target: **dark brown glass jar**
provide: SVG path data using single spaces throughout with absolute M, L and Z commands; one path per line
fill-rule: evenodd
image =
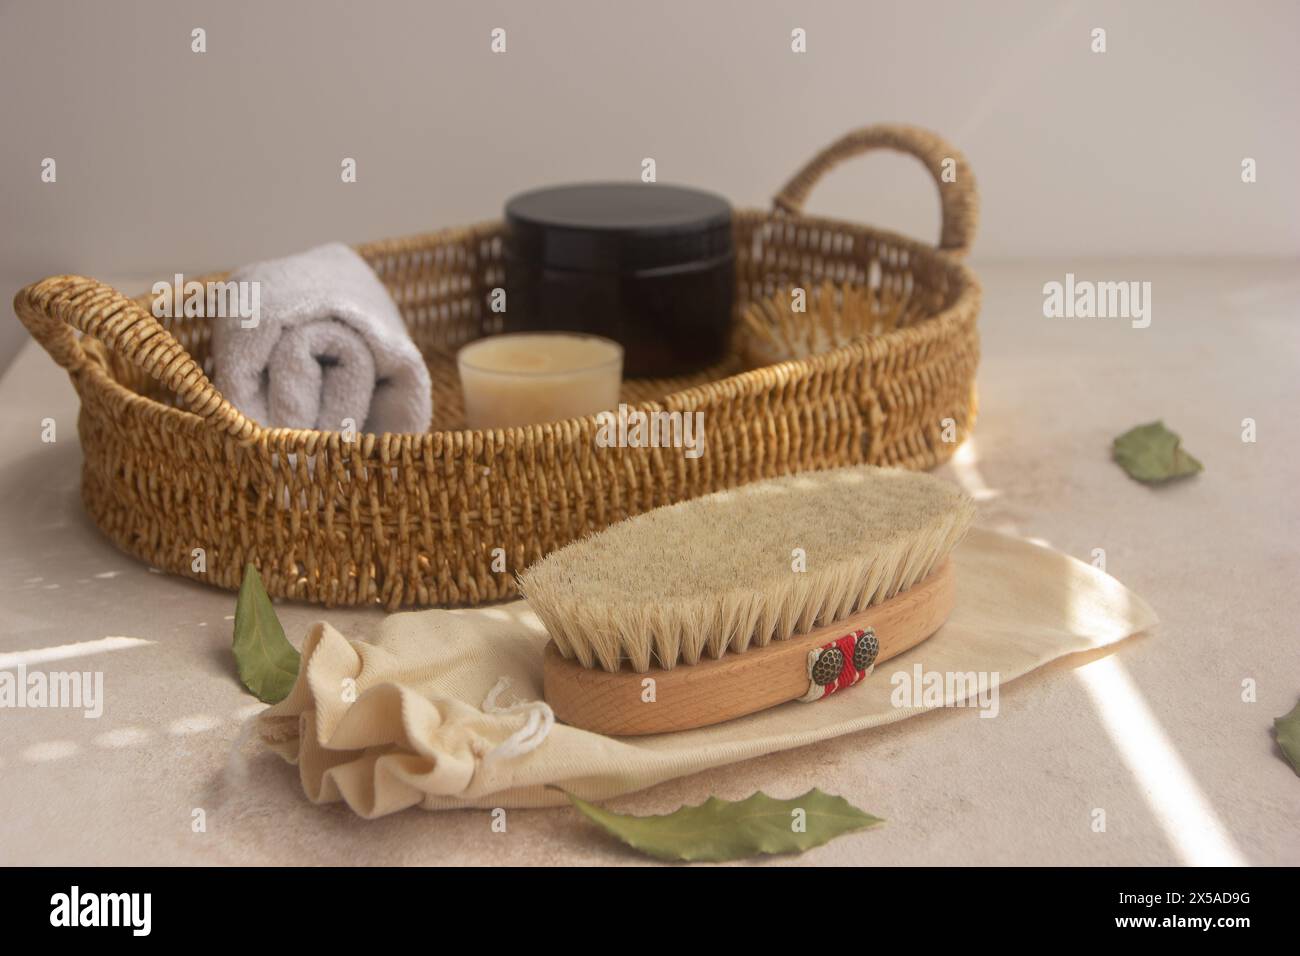
M 602 335 L 625 347 L 625 374 L 631 377 L 664 377 L 696 371 L 724 358 L 729 343 L 735 282 L 731 208 L 725 199 L 704 191 L 668 185 L 632 183 L 591 183 L 547 188 L 515 196 L 506 204 L 506 308 L 503 327 L 508 331 L 569 331 Z

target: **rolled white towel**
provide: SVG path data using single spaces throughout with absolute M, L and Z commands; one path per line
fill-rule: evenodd
M 343 243 L 330 243 L 294 256 L 251 264 L 232 273 L 230 281 L 259 283 L 260 311 L 256 325 L 246 327 L 239 317 L 214 319 L 212 347 L 215 385 L 235 407 L 264 426 L 340 431 L 350 418 L 360 432 L 427 432 L 433 415 L 429 372 L 385 286 L 362 257 Z

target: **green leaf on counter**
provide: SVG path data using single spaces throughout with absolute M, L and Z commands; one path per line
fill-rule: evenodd
M 287 696 L 296 679 L 300 663 L 300 654 L 288 641 L 257 571 L 251 563 L 245 567 L 235 613 L 233 649 L 241 682 L 261 701 L 274 704 Z
M 813 789 L 799 797 L 781 801 L 758 792 L 737 803 L 711 797 L 699 806 L 685 806 L 667 815 L 642 817 L 609 812 L 567 793 L 574 806 L 613 836 L 636 849 L 661 860 L 686 861 L 728 861 L 760 854 L 800 852 L 823 844 L 840 835 L 878 825 L 884 821 L 854 807 L 842 798 Z
M 1130 429 L 1113 441 L 1113 458 L 1132 478 L 1145 483 L 1160 483 L 1195 474 L 1203 470 L 1202 463 L 1181 449 L 1180 437 L 1167 429 L 1161 420 Z
M 1287 715 L 1274 719 L 1275 731 L 1277 742 L 1297 774 L 1300 775 L 1300 702 Z

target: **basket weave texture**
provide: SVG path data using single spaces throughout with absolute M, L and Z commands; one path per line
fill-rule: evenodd
M 805 359 L 745 371 L 735 355 L 710 371 L 684 379 L 627 381 L 622 400 L 648 411 L 704 412 L 706 451 L 692 460 L 679 449 L 599 447 L 595 417 L 490 431 L 465 431 L 454 354 L 459 345 L 493 331 L 488 295 L 504 282 L 500 222 L 358 246 L 394 296 L 433 373 L 435 423 L 430 433 L 379 435 L 264 428 L 229 405 L 208 379 L 210 319 L 152 317 L 149 295 L 133 299 L 92 278 L 56 275 L 27 287 L 14 300 L 18 317 L 73 381 L 81 401 L 79 432 L 84 455 L 82 498 L 90 517 L 117 546 L 160 569 L 236 590 L 246 562 L 256 565 L 271 595 L 331 605 L 465 606 L 513 596 L 515 573 L 552 550 L 615 521 L 653 508 L 766 477 L 860 463 L 927 469 L 945 460 L 973 426 L 980 290 L 973 272 L 960 262 L 974 235 L 978 210 L 974 180 L 963 156 L 936 135 L 913 127 L 884 125 L 854 131 L 813 158 L 777 195 L 773 211 L 738 211 L 735 216 L 737 308 L 784 288 L 831 283 L 880 288 L 912 301 L 920 318 L 904 327 Z M 922 160 L 940 189 L 943 223 L 939 248 L 861 225 L 803 215 L 803 201 L 819 177 L 842 160 L 881 146 L 911 154 Z

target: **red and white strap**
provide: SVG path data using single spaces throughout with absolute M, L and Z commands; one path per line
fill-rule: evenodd
M 807 660 L 808 690 L 799 700 L 807 702 L 820 700 L 842 689 L 855 685 L 873 672 L 879 646 L 874 631 L 870 628 L 852 632 L 809 652 Z

